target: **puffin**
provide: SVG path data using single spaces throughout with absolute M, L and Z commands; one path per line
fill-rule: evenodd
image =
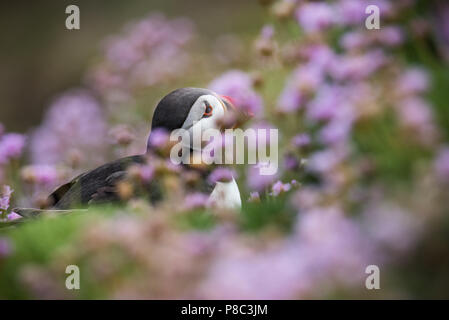
M 116 186 L 126 178 L 128 169 L 134 165 L 142 165 L 146 163 L 149 154 L 153 151 L 150 142 L 153 134 L 158 130 L 164 130 L 169 134 L 175 130 L 182 129 L 192 133 L 196 126 L 200 126 L 201 132 L 211 128 L 220 130 L 220 122 L 228 112 L 236 111 L 232 98 L 218 94 L 208 89 L 188 87 L 174 90 L 161 99 L 154 110 L 147 146 L 147 150 L 145 154 L 130 156 L 113 161 L 79 175 L 67 183 L 59 187 L 49 195 L 48 200 L 49 205 L 48 209 L 17 208 L 13 211 L 25 218 L 36 217 L 43 213 L 54 212 L 71 212 L 75 210 L 86 210 L 90 205 L 100 203 L 112 203 L 120 200 Z M 216 182 L 209 197 L 210 201 L 220 208 L 239 209 L 242 203 L 239 188 L 234 178 L 226 182 Z M 182 146 L 182 153 L 191 155 L 200 152 L 194 148 L 192 138 L 190 144 Z M 149 196 L 151 201 L 158 200 L 158 192 Z M 196 170 L 189 166 L 188 169 Z

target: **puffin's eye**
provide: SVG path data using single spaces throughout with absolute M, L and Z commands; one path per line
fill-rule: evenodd
M 206 106 L 206 109 L 204 114 L 203 115 L 204 118 L 209 117 L 212 115 L 213 111 L 213 107 L 207 102 L 205 102 Z

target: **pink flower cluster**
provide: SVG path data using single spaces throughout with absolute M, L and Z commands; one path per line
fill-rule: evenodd
M 157 85 L 177 78 L 188 68 L 190 60 L 189 54 L 185 49 L 194 37 L 194 27 L 191 21 L 183 18 L 170 20 L 160 14 L 152 14 L 146 18 L 129 25 L 124 29 L 123 33 L 109 38 L 105 45 L 103 62 L 92 70 L 89 77 L 94 88 L 109 100 L 126 99 L 130 97 L 133 89 Z
M 251 115 L 263 115 L 263 99 L 254 91 L 252 79 L 247 73 L 237 70 L 232 70 L 223 74 L 211 82 L 208 88 L 221 95 L 231 96 L 236 105 L 236 107 Z
M 98 101 L 87 90 L 72 90 L 54 100 L 46 114 L 42 124 L 35 131 L 32 135 L 30 141 L 30 150 L 32 163 L 42 165 L 64 165 L 68 167 L 79 168 L 85 168 L 100 164 L 104 159 L 104 154 L 108 147 L 106 138 L 107 130 L 106 120 L 100 105 Z
M 9 134 L 0 135 L 0 165 L 5 165 L 11 160 L 19 158 L 21 155 L 25 145 L 25 136 L 20 134 L 12 133 L 7 133 Z
M 15 133 L 5 133 L 5 130 L 2 124 L 0 122 L 0 184 L 4 183 L 6 178 L 5 175 L 5 170 L 9 163 L 20 158 L 24 150 L 26 141 L 26 136 L 21 134 Z
M 13 192 L 13 191 L 10 186 L 6 185 L 2 185 L 4 186 L 0 186 L 0 221 L 5 220 L 5 218 L 10 221 L 13 220 L 19 219 L 20 217 L 17 213 L 13 212 L 7 213 L 8 208 L 9 210 L 11 196 Z M 1 252 L 0 255 L 1 257 Z

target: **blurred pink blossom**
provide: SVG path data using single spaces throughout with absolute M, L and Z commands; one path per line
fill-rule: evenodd
M 400 27 L 396 26 L 385 26 L 378 30 L 377 38 L 380 43 L 385 45 L 388 46 L 395 47 L 403 43 L 404 39 L 404 33 Z
M 82 167 L 87 165 L 98 164 L 104 161 L 104 154 L 107 148 L 107 130 L 105 118 L 98 102 L 90 93 L 84 90 L 73 90 L 57 98 L 52 104 L 46 114 L 43 123 L 32 135 L 30 145 L 32 162 L 36 164 L 57 165 L 66 164 L 70 165 L 73 162 L 81 162 Z
M 309 145 L 311 142 L 311 138 L 308 134 L 304 133 L 301 133 L 294 136 L 291 141 L 292 145 L 298 148 L 300 148 Z
M 6 185 L 3 185 L 0 191 L 0 211 L 4 211 L 8 210 L 10 203 L 10 199 L 13 192 L 13 191 L 10 186 Z
M 201 208 L 203 208 L 207 206 L 209 198 L 209 196 L 203 193 L 198 192 L 196 193 L 189 194 L 185 197 L 184 202 L 184 206 L 182 206 L 188 210 L 191 210 Z
M 11 214 L 7 214 L 7 218 L 9 221 L 13 221 L 19 219 L 20 219 L 23 217 L 14 212 L 9 213 Z
M 259 192 L 255 191 L 257 192 L 250 192 L 250 195 L 248 201 L 251 202 L 256 202 L 260 201 L 260 196 Z
M 247 112 L 247 113 L 255 115 L 261 115 L 263 112 L 263 99 L 254 91 L 251 77 L 244 72 L 237 70 L 232 70 L 223 74 L 211 82 L 208 88 L 221 95 L 229 96 L 235 101 L 236 107 Z
M 120 97 L 127 99 L 134 88 L 156 85 L 178 77 L 189 67 L 190 55 L 184 49 L 190 42 L 194 35 L 194 26 L 190 20 L 182 18 L 170 20 L 160 14 L 153 14 L 141 20 L 127 26 L 122 33 L 109 38 L 105 46 L 104 61 L 90 71 L 89 79 L 96 90 L 103 94 L 108 99 Z
M 336 6 L 339 15 L 341 20 L 344 24 L 351 25 L 357 25 L 362 23 L 366 16 L 365 10 L 368 5 L 366 1 L 362 0 L 340 0 Z
M 271 175 L 261 175 L 260 172 L 260 166 L 262 166 L 267 165 L 264 163 L 260 163 L 256 165 L 252 165 L 248 167 L 246 177 L 247 184 L 250 190 L 255 191 L 261 192 L 267 189 L 277 178 L 277 174 Z
M 374 49 L 363 54 L 351 55 L 344 55 L 340 56 L 335 60 L 330 69 L 330 73 L 333 78 L 339 81 L 346 80 L 359 81 L 371 75 L 381 67 L 388 61 L 386 56 L 382 49 Z
M 327 148 L 329 149 L 323 149 L 312 154 L 307 160 L 306 168 L 313 172 L 325 174 L 331 171 L 337 167 L 346 157 L 348 155 L 348 151 L 346 147 L 336 146 L 338 147 Z
M 422 224 L 422 217 L 414 216 L 414 212 L 409 212 L 395 204 L 377 203 L 377 204 L 369 206 L 363 216 L 363 224 L 368 231 L 370 237 L 381 245 L 399 251 L 403 252 L 410 248 L 420 236 Z
M 310 33 L 324 30 L 332 26 L 337 23 L 337 15 L 335 10 L 333 6 L 326 3 L 319 2 L 313 2 L 311 3 L 304 3 L 300 5 L 296 13 L 297 20 L 306 33 Z
M 152 130 L 148 139 L 148 150 L 153 149 L 160 149 L 166 147 L 169 143 L 170 135 L 169 137 L 169 132 L 168 132 L 163 128 L 156 128 Z
M 361 49 L 365 47 L 369 42 L 369 40 L 364 32 L 363 32 L 359 30 L 355 31 L 351 31 L 344 34 L 340 39 L 340 45 L 345 49 L 349 51 Z
M 409 128 L 413 130 L 417 133 L 417 138 L 424 143 L 431 143 L 436 137 L 438 133 L 434 122 L 434 118 L 432 110 L 428 103 L 424 99 L 416 97 L 410 97 L 400 102 L 398 106 L 398 113 L 399 119 L 401 123 L 404 127 Z
M 14 133 L 8 133 L 0 137 L 0 165 L 6 164 L 9 160 L 19 158 L 21 155 L 25 145 L 25 136 L 20 134 Z
M 230 181 L 233 179 L 237 178 L 237 175 L 235 171 L 231 169 L 222 167 L 220 167 L 212 171 L 208 178 L 209 183 L 213 184 L 217 182 L 225 182 Z
M 273 184 L 272 189 L 271 195 L 273 196 L 277 196 L 281 194 L 281 193 L 288 192 L 291 188 L 291 187 L 290 183 L 285 183 L 285 184 L 280 181 L 277 181 L 277 182 Z
M 41 187 L 55 187 L 59 183 L 61 183 L 61 179 L 63 176 L 62 172 L 55 167 L 50 165 L 30 165 L 22 168 L 22 177 L 25 181 L 30 182 Z
M 417 94 L 425 92 L 429 87 L 430 81 L 428 73 L 423 68 L 410 68 L 404 71 L 404 72 L 399 78 L 397 82 L 397 89 L 400 94 L 405 95 Z

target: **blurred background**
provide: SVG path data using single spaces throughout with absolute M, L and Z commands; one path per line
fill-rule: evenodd
M 197 0 L 190 3 L 172 0 L 164 1 L 122 1 L 118 0 L 106 1 L 61 1 L 57 3 L 45 0 L 38 2 L 18 1 L 1 4 L 1 29 L 0 34 L 3 41 L 1 56 L 0 94 L 2 98 L 0 113 L 0 118 L 8 130 L 24 132 L 41 122 L 45 108 L 53 96 L 70 87 L 79 86 L 85 72 L 99 54 L 106 37 L 120 30 L 127 23 L 143 18 L 152 12 L 162 12 L 168 17 L 186 17 L 194 21 L 199 35 L 203 40 L 205 48 L 212 49 L 218 37 L 228 34 L 237 34 L 248 37 L 256 35 L 264 21 L 266 14 L 256 1 L 215 1 Z M 82 26 L 80 30 L 70 31 L 65 28 L 66 13 L 65 9 L 70 3 L 80 6 L 82 17 Z
M 442 0 L 358 0 L 308 1 L 304 0 L 152 1 L 77 1 L 1 2 L 0 9 L 0 105 L 0 298 L 96 298 L 301 299 L 358 299 L 449 298 L 449 2 Z M 122 204 L 91 208 L 88 213 L 29 220 L 21 218 L 12 208 L 19 207 L 46 208 L 48 194 L 55 188 L 87 170 L 117 158 L 145 152 L 153 109 L 159 100 L 171 90 L 188 86 L 204 87 L 234 98 L 236 106 L 255 115 L 246 127 L 279 129 L 279 171 L 274 176 L 260 176 L 258 165 L 202 168 L 202 177 L 191 175 L 162 161 L 167 154 L 167 135 L 153 142 L 158 152 L 152 162 L 130 168 L 128 183 L 121 186 Z M 239 212 L 218 210 L 207 205 L 208 194 L 192 192 L 191 187 L 219 176 L 236 176 L 244 204 Z M 71 291 L 65 289 L 65 266 L 75 264 L 81 268 L 81 290 Z M 66 6 L 73 3 L 80 7 L 81 29 L 70 31 L 65 28 Z M 161 182 L 164 201 L 155 205 L 139 190 L 153 181 Z M 365 26 L 367 5 L 376 5 L 380 12 L 380 29 L 368 30 Z M 369 264 L 380 268 L 380 290 L 368 290 L 365 284 Z

